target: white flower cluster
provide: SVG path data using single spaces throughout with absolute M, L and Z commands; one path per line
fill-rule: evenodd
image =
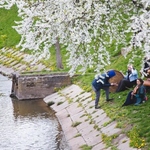
M 131 41 L 134 46 L 136 47 L 140 47 L 143 51 L 145 54 L 145 56 L 149 55 L 150 57 L 150 10 L 149 12 L 150 6 L 150 0 L 142 0 L 141 3 L 141 4 L 143 8 L 140 10 L 139 11 L 137 16 L 137 14 L 133 16 L 132 16 L 131 20 L 132 20 L 131 28 L 130 28 L 133 33 L 132 41 Z
M 45 58 L 50 56 L 49 50 L 52 45 L 56 43 L 56 39 L 60 39 L 59 40 L 60 45 L 65 45 L 67 48 L 67 53 L 69 57 L 67 63 L 70 68 L 69 75 L 73 75 L 79 67 L 81 72 L 85 73 L 88 68 L 95 68 L 96 73 L 101 71 L 106 65 L 110 64 L 110 56 L 108 48 L 115 41 L 116 48 L 114 50 L 118 50 L 119 45 L 127 46 L 127 44 L 125 36 L 127 27 L 123 30 L 123 24 L 122 20 L 127 23 L 126 17 L 118 13 L 121 8 L 127 16 L 132 8 L 132 2 L 122 8 L 124 1 L 122 0 L 107 0 L 103 1 L 97 0 L 81 0 L 77 3 L 73 0 L 37 0 L 39 1 L 31 0 L 0 0 L 0 8 L 4 7 L 4 8 L 8 9 L 15 4 L 18 8 L 18 14 L 23 20 L 15 22 L 17 25 L 13 27 L 21 36 L 21 40 L 18 46 L 21 46 L 23 51 L 26 48 L 34 51 L 36 55 L 41 55 L 40 57 L 36 56 L 36 60 L 45 57 Z M 148 30 L 149 26 L 147 23 L 149 23 L 149 11 L 144 11 L 139 18 L 133 17 L 134 23 L 132 26 L 134 32 L 141 30 L 143 31 L 139 33 L 134 36 L 134 40 L 137 46 L 140 46 L 142 41 L 146 41 L 144 46 L 145 50 L 149 49 L 149 44 L 148 44 L 150 36 L 147 38 L 149 34 Z M 145 6 L 149 5 L 149 1 L 143 0 L 143 3 L 146 3 Z M 143 19 L 147 18 L 147 20 Z

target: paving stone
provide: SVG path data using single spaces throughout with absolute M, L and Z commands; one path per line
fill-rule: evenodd
M 58 105 L 56 106 L 58 107 L 53 107 L 53 109 L 57 112 L 58 112 L 68 107 L 69 104 L 68 101 L 64 101 L 62 104 Z
M 18 68 L 18 70 L 23 71 L 25 71 L 27 67 L 25 64 L 21 66 Z
M 4 56 L 2 55 L 0 55 L 0 59 L 3 59 Z
M 86 121 L 84 122 L 83 122 L 76 127 L 78 130 L 79 131 L 87 127 L 88 125 L 89 127 L 90 121 Z
M 62 128 L 64 132 L 68 132 L 66 131 L 70 130 L 71 126 L 72 128 L 73 123 L 70 117 L 65 118 L 61 119 L 58 118 Z M 57 115 L 56 114 L 56 116 L 57 116 Z M 59 116 L 58 115 L 58 117 L 59 117 Z
M 88 115 L 90 115 L 94 113 L 96 112 L 94 111 L 98 111 L 94 108 L 96 107 L 89 107 L 91 108 L 87 107 L 84 109 L 86 111 Z
M 107 117 L 106 113 L 101 113 L 103 114 L 100 114 L 96 116 L 95 115 L 94 113 L 94 117 L 92 117 L 95 121 L 97 123 L 103 120 Z
M 119 134 L 117 138 L 113 139 L 112 143 L 116 145 L 121 142 L 122 144 L 121 140 L 125 138 L 127 136 L 124 134 Z
M 14 50 L 13 49 L 9 49 L 3 48 L 4 49 L 0 49 L 4 52 L 14 53 Z
M 93 101 L 91 101 L 86 105 L 85 110 L 89 111 L 89 109 L 91 109 L 95 110 L 95 102 Z
M 88 103 L 92 101 L 93 102 L 92 98 L 89 98 L 82 101 L 82 106 L 85 107 L 89 104 Z
M 92 130 L 92 131 L 85 135 L 83 137 L 86 142 L 86 144 L 87 142 L 89 146 L 93 146 L 101 142 L 102 142 L 102 140 L 100 132 L 96 131 L 97 130 Z
M 55 103 L 51 106 L 53 109 L 56 109 L 54 108 L 58 106 L 58 102 L 63 102 L 67 101 L 65 97 L 58 94 L 59 93 L 55 93 L 53 94 L 52 94 L 48 96 L 47 96 L 43 99 L 46 103 L 53 102 Z
M 66 101 L 68 105 L 68 101 L 64 98 L 66 97 L 61 97 L 59 100 L 59 98 L 48 102 L 54 102 L 53 106 L 52 104 L 51 107 L 52 108 L 56 110 L 58 109 L 57 106 L 58 108 L 58 103 L 61 102 L 65 103 L 64 102 Z
M 99 116 L 99 119 L 95 120 L 94 120 L 96 124 L 97 124 L 99 128 L 102 128 L 106 122 L 107 124 L 111 119 L 107 117 L 103 119 L 102 120 Z
M 3 62 L 6 62 L 10 60 L 11 59 L 7 57 L 3 57 Z
M 85 92 L 85 93 L 78 95 L 78 97 L 80 100 L 79 99 L 80 102 L 84 101 L 84 100 L 89 98 L 90 96 L 91 98 L 91 93 L 89 93 Z
M 13 59 L 9 59 L 7 62 L 7 64 L 9 64 L 14 61 Z
M 94 118 L 93 119 L 95 123 L 96 124 L 98 124 L 101 120 L 102 122 L 102 118 L 101 118 L 98 116 Z
M 106 150 L 106 148 L 104 147 L 106 147 L 104 143 L 102 142 L 100 143 L 99 143 L 92 148 L 92 150 Z
M 15 69 L 21 68 L 20 67 L 23 65 L 19 63 L 15 65 L 12 67 Z
M 58 117 L 60 121 L 66 118 L 68 118 L 69 114 L 67 110 L 65 109 L 62 110 L 56 113 L 57 118 Z
M 76 103 L 71 103 L 73 104 L 69 104 L 71 105 L 66 108 L 70 115 L 74 115 L 84 110 L 82 108 L 78 106 L 80 104 Z
M 126 137 L 125 137 L 119 142 L 119 146 L 117 148 L 120 150 L 137 150 L 137 148 L 135 148 L 129 147 L 129 139 Z M 126 141 L 126 142 L 125 143 L 125 141 Z
M 88 124 L 88 127 L 87 125 L 84 129 L 83 127 L 81 130 L 78 131 L 82 134 L 83 137 L 88 134 L 94 130 L 94 124 Z
M 40 64 L 35 66 L 37 67 L 36 71 L 41 71 L 46 68 L 44 65 Z
M 65 137 L 67 141 L 73 139 L 79 134 L 78 130 L 74 127 L 70 127 L 67 131 L 64 131 Z
M 19 52 L 16 56 L 20 59 L 23 59 L 24 58 L 24 54 Z
M 122 131 L 120 130 L 122 129 L 116 128 L 117 123 L 115 122 L 113 122 L 109 124 L 105 127 L 104 127 L 101 129 L 102 133 L 106 134 L 106 135 L 110 136 L 114 134 L 115 134 L 119 133 L 118 134 Z
M 72 99 L 76 97 L 82 93 L 83 91 L 81 88 L 76 85 L 72 85 L 66 88 L 61 91 L 62 93 L 63 94 L 64 94 L 68 97 L 72 98 Z
M 86 116 L 85 111 L 82 110 L 82 111 L 74 115 L 70 116 L 72 118 L 73 122 L 85 122 L 86 119 L 88 119 L 88 116 Z
M 96 117 L 101 115 L 105 113 L 103 109 L 95 109 L 94 107 L 95 112 L 94 110 L 94 113 L 90 114 L 92 115 L 92 118 L 96 118 Z
M 48 96 L 46 96 L 43 100 L 47 103 L 51 101 L 56 101 L 56 99 L 60 100 L 62 98 L 60 97 L 64 97 L 64 96 L 60 96 L 60 94 L 56 93 L 52 94 Z
M 11 76 L 12 73 L 14 73 L 14 70 L 12 69 L 1 66 L 0 67 L 0 72 L 5 75 L 7 76 Z
M 83 90 L 78 86 L 74 84 L 71 85 L 63 89 L 61 92 L 67 95 L 67 94 L 71 92 L 75 93 L 79 93 L 79 94 L 83 92 Z
M 9 64 L 9 67 L 16 66 L 14 65 L 18 64 L 18 61 L 13 61 L 13 62 Z
M 80 148 L 82 145 L 86 145 L 87 144 L 82 137 L 78 137 L 74 138 L 68 141 L 68 143 L 71 148 L 71 150 L 83 150 Z
M 12 55 L 15 56 L 19 55 L 21 53 L 18 51 L 11 50 L 13 51 Z

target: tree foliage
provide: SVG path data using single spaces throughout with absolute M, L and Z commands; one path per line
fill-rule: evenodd
M 139 3 L 133 0 L 100 0 L 82 0 L 77 1 L 73 0 L 49 0 L 45 1 L 41 0 L 1 0 L 0 6 L 8 9 L 13 5 L 17 5 L 18 9 L 18 15 L 23 19 L 20 21 L 16 21 L 17 26 L 13 26 L 16 30 L 21 36 L 21 42 L 16 46 L 21 46 L 22 50 L 27 49 L 34 50 L 36 61 L 44 57 L 49 57 L 50 55 L 49 48 L 54 44 L 56 44 L 58 38 L 61 45 L 66 46 L 67 54 L 70 57 L 67 61 L 67 65 L 71 68 L 69 72 L 72 76 L 76 71 L 77 69 L 82 72 L 85 73 L 88 68 L 94 68 L 96 72 L 103 70 L 105 66 L 110 64 L 111 51 L 109 51 L 112 45 L 115 45 L 113 51 L 117 51 L 121 46 L 126 47 L 130 45 L 141 47 L 144 52 L 149 52 L 149 43 L 150 38 L 149 34 L 150 18 L 149 10 L 150 0 L 143 0 Z M 127 36 L 131 33 L 131 41 L 128 40 Z

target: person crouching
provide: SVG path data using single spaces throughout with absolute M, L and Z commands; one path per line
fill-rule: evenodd
M 98 107 L 100 96 L 101 93 L 100 92 L 102 88 L 105 92 L 106 96 L 106 101 L 109 101 L 114 99 L 110 99 L 109 96 L 109 87 L 114 85 L 118 86 L 117 85 L 116 83 L 109 83 L 109 79 L 115 76 L 116 74 L 114 70 L 110 70 L 105 73 L 98 75 L 96 75 L 94 80 L 92 82 L 92 88 L 94 91 L 96 95 L 95 100 L 95 109 L 99 109 L 100 107 L 99 105 Z

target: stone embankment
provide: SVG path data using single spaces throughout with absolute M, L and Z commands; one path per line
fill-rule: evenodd
M 109 150 L 113 149 L 124 150 L 137 150 L 129 146 L 129 138 L 125 135 L 121 129 L 116 127 L 117 122 L 111 120 L 102 109 L 96 109 L 96 111 L 94 107 L 94 102 L 92 99 L 91 93 L 86 92 L 82 90 L 79 86 L 73 84 L 59 91 L 44 98 L 44 101 L 48 104 L 54 101 L 54 104 L 50 106 L 56 113 L 56 114 L 64 132 L 66 139 L 71 150 L 83 150 L 81 147 L 86 146 L 92 150 Z M 5 57 L 5 53 L 3 51 L 3 55 L 0 56 L 0 72 L 5 75 L 11 76 L 11 73 L 23 71 L 28 68 L 30 64 L 25 62 L 25 59 L 22 53 L 17 52 L 15 53 L 11 50 L 7 50 L 7 57 Z M 112 136 L 114 137 L 112 142 L 108 144 L 103 139 L 103 137 L 110 137 Z M 33 67 L 40 71 L 44 68 L 47 69 L 42 64 L 38 64 Z M 24 62 L 23 64 L 17 62 L 17 57 L 21 58 Z M 14 60 L 11 59 L 14 54 Z
M 56 115 L 58 118 L 64 132 L 66 139 L 71 150 L 82 150 L 82 146 L 85 145 L 88 147 L 91 147 L 91 150 L 110 150 L 113 148 L 115 148 L 119 150 L 136 150 L 135 148 L 131 148 L 129 145 L 129 138 L 124 134 L 123 133 L 121 129 L 116 127 L 117 126 L 117 122 L 111 120 L 102 109 L 96 109 L 95 111 L 94 105 L 94 101 L 92 100 L 91 93 L 86 92 L 82 90 L 79 86 L 75 85 L 71 85 L 58 92 L 48 96 L 44 98 L 44 100 L 47 104 L 51 103 L 55 102 L 54 103 L 51 107 L 56 113 Z M 108 145 L 104 142 L 102 137 L 106 136 L 109 137 L 114 135 L 115 138 L 111 141 L 113 142 Z
M 10 76 L 11 76 L 12 73 L 17 72 L 30 72 L 41 71 L 45 70 L 46 71 L 50 71 L 50 68 L 46 67 L 43 63 L 39 62 L 36 62 L 34 58 L 30 55 L 23 52 L 19 52 L 18 50 L 14 49 L 10 49 L 2 48 L 4 49 L 0 49 L 0 54 L 1 52 L 0 59 L 0 72 L 5 75 Z M 6 71 L 3 71 L 4 70 Z

